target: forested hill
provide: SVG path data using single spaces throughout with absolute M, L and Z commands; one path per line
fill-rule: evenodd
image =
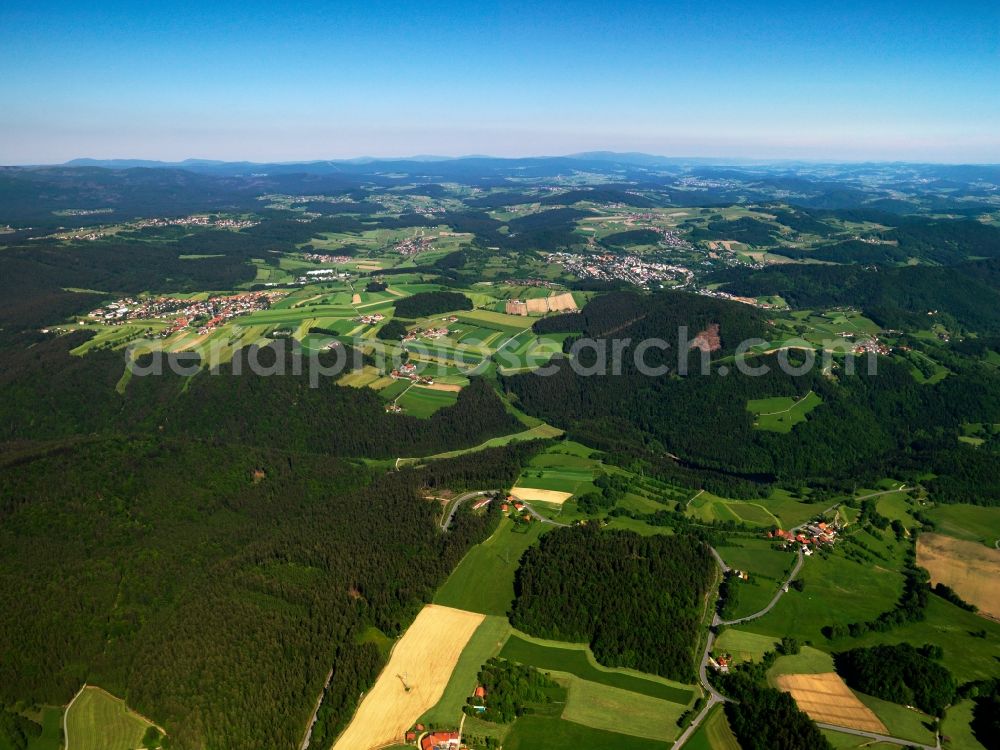
M 759 314 L 743 305 L 670 292 L 651 296 L 610 294 L 593 302 L 571 320 L 604 340 L 610 352 L 613 338 L 631 338 L 634 346 L 645 335 L 676 336 L 677 325 L 686 323 L 693 333 L 708 321 L 720 322 L 721 344 L 707 375 L 699 374 L 700 352 L 692 351 L 688 376 L 677 376 L 676 344 L 663 356 L 663 363 L 673 368 L 668 374 L 642 374 L 627 351 L 620 374 L 589 375 L 564 359 L 555 361 L 549 377 L 524 374 L 503 379 L 504 385 L 525 410 L 569 431 L 570 436 L 619 456 L 619 460 L 638 460 L 678 482 L 732 494 L 760 494 L 769 482 L 851 483 L 888 474 L 902 477 L 936 468 L 948 469 L 947 490 L 938 497 L 967 501 L 990 480 L 993 455 L 958 444 L 962 422 L 993 422 L 1000 418 L 1000 391 L 996 369 L 980 364 L 955 361 L 953 374 L 932 386 L 919 384 L 904 365 L 880 356 L 875 374 L 869 375 L 861 365 L 851 376 L 838 364 L 829 376 L 816 366 L 797 376 L 784 372 L 777 355 L 758 356 L 752 364 L 766 366 L 767 372 L 753 377 L 719 361 L 736 343 L 731 335 L 751 335 L 765 325 Z M 783 433 L 755 429 L 747 401 L 778 396 L 801 398 L 811 391 L 822 401 L 794 431 Z M 594 354 L 582 351 L 577 363 L 586 365 Z M 988 502 L 992 494 L 980 492 L 978 502 Z M 801 354 L 790 353 L 790 362 L 801 363 Z M 675 455 L 680 462 L 666 460 L 667 454 Z
M 9 350 L 0 362 L 0 385 L 6 398 L 0 399 L 0 441 L 66 437 L 79 434 L 150 434 L 188 436 L 291 450 L 376 458 L 425 455 L 478 444 L 491 437 L 518 431 L 521 424 L 507 412 L 494 390 L 485 382 L 476 380 L 459 394 L 457 402 L 426 419 L 385 413 L 384 402 L 374 391 L 336 386 L 332 377 L 319 377 L 312 388 L 306 365 L 301 376 L 292 374 L 292 354 L 282 360 L 286 375 L 256 375 L 247 364 L 248 350 L 242 349 L 236 355 L 242 364 L 242 375 L 232 376 L 233 364 L 222 365 L 215 376 L 204 371 L 190 378 L 170 373 L 131 378 L 123 396 L 114 389 L 125 368 L 124 352 L 95 352 L 79 358 L 67 351 L 83 337 L 72 335 L 43 342 L 29 349 Z M 277 362 L 265 352 L 259 357 L 262 364 Z M 335 354 L 320 359 L 329 364 Z
M 424 485 L 490 487 L 513 483 L 534 447 L 529 444 L 495 449 L 414 469 L 375 476 L 360 466 L 317 453 L 291 452 L 185 439 L 79 438 L 51 443 L 10 446 L 0 456 L 0 654 L 0 703 L 65 704 L 84 681 L 103 686 L 166 727 L 174 748 L 296 748 L 331 665 L 336 668 L 321 711 L 324 731 L 332 738 L 352 714 L 359 695 L 369 687 L 385 661 L 374 643 L 362 637 L 370 626 L 397 637 L 471 546 L 493 532 L 500 514 L 475 515 L 463 508 L 447 535 L 438 528 L 439 504 L 426 501 Z
M 720 272 L 715 279 L 727 282 L 726 290 L 743 296 L 779 295 L 795 308 L 840 306 L 855 306 L 886 328 L 906 329 L 926 324 L 928 312 L 941 315 L 947 324 L 953 322 L 961 329 L 982 333 L 1000 332 L 1000 259 L 965 263 L 945 268 L 913 266 L 899 268 L 825 265 L 779 265 L 751 271 L 736 269 Z

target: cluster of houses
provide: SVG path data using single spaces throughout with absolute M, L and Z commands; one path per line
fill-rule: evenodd
M 333 255 L 314 253 L 305 253 L 303 257 L 306 260 L 319 263 L 332 264 L 343 264 L 351 262 L 352 258 L 345 255 Z
M 728 673 L 732 659 L 732 658 L 728 653 L 717 657 L 709 656 L 708 661 L 709 666 L 721 673 Z
M 296 283 L 301 285 L 321 281 L 328 281 L 338 279 L 346 279 L 350 278 L 351 273 L 335 269 L 317 269 L 306 271 L 304 275 L 297 277 Z
M 856 343 L 853 347 L 854 354 L 871 353 L 886 356 L 892 354 L 892 349 L 888 346 L 880 341 L 877 337 L 872 337 Z
M 242 229 L 257 226 L 258 221 L 206 215 L 198 215 L 179 218 L 160 218 L 146 219 L 135 222 L 131 225 L 137 228 L 152 227 L 183 226 L 207 226 L 230 229 Z
M 416 365 L 411 362 L 403 363 L 399 368 L 391 370 L 390 376 L 395 380 L 402 379 L 408 380 L 419 385 L 433 385 L 433 379 L 419 373 Z
M 435 731 L 427 732 L 423 724 L 418 723 L 405 733 L 404 737 L 406 744 L 415 744 L 422 750 L 464 750 L 466 746 L 461 739 L 460 731 Z M 485 686 L 477 685 L 473 695 L 474 699 L 472 707 L 478 713 L 484 713 L 486 709 L 485 703 L 486 691 Z M 488 503 L 491 498 L 487 498 L 482 504 Z
M 767 532 L 767 538 L 782 541 L 784 549 L 800 545 L 803 553 L 811 556 L 813 548 L 822 545 L 830 545 L 834 544 L 841 529 L 840 523 L 836 522 L 828 523 L 822 520 L 814 523 L 807 524 L 796 532 L 788 531 L 781 529 L 774 529 Z
M 694 274 L 690 269 L 677 265 L 646 261 L 638 256 L 610 254 L 584 255 L 562 252 L 555 252 L 546 254 L 546 262 L 561 266 L 569 272 L 583 279 L 589 278 L 601 280 L 620 280 L 640 286 L 659 285 L 666 281 L 677 281 L 680 286 L 687 286 L 693 282 Z
M 165 337 L 190 326 L 194 320 L 205 320 L 198 330 L 200 334 L 206 333 L 235 317 L 270 308 L 272 301 L 284 295 L 277 292 L 249 292 L 240 294 L 214 297 L 205 300 L 195 301 L 164 297 L 145 299 L 128 297 L 89 312 L 88 317 L 109 325 L 121 325 L 129 321 L 174 317 L 173 322 L 160 334 Z
M 524 503 L 516 498 L 512 495 L 508 495 L 506 499 L 501 505 L 501 512 L 509 516 L 518 523 L 531 523 L 535 518 Z
M 437 339 L 448 335 L 450 331 L 447 327 L 437 327 L 424 329 L 416 328 L 408 332 L 402 339 L 403 343 L 415 341 L 420 338 L 431 339 Z
M 215 216 L 201 215 L 176 218 L 160 218 L 144 219 L 125 224 L 125 229 L 136 230 L 151 227 L 190 226 L 223 228 L 239 230 L 257 225 L 257 221 L 219 217 Z M 118 230 L 112 228 L 75 232 L 60 236 L 66 239 L 94 241 L 112 235 Z M 80 216 L 103 213 L 110 213 L 114 209 L 99 209 L 90 211 L 66 212 L 66 215 Z
M 377 313 L 364 314 L 354 319 L 358 322 L 370 325 L 378 323 L 384 320 L 385 315 L 375 312 Z
M 431 243 L 431 239 L 422 235 L 418 235 L 398 243 L 395 247 L 395 251 L 406 257 L 411 257 L 430 248 Z

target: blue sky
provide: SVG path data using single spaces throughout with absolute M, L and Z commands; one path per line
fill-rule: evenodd
M 635 2 L 377 2 L 56 2 L 9 0 L 0 4 L 0 163 L 58 162 L 79 156 L 178 159 L 190 157 L 265 161 L 424 154 L 558 155 L 587 150 L 634 150 L 675 156 L 1000 162 L 1000 2 L 837 2 Z

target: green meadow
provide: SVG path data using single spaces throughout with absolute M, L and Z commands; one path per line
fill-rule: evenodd
M 686 706 L 694 698 L 694 688 L 650 675 L 643 675 L 632 670 L 611 669 L 598 665 L 586 644 L 559 643 L 532 638 L 516 632 L 509 639 L 501 652 L 502 657 L 533 666 L 544 671 L 566 672 L 582 679 Z
M 662 742 L 588 727 L 559 718 L 530 715 L 522 717 L 516 721 L 504 745 L 505 750 L 581 750 L 585 748 L 589 750 L 668 750 L 670 743 Z
M 524 551 L 534 544 L 542 534 L 551 527 L 541 524 L 517 525 L 505 517 L 496 531 L 488 540 L 472 548 L 438 591 L 434 598 L 434 603 L 459 609 L 497 616 L 506 616 L 514 597 L 514 575 Z
M 75 699 L 66 714 L 66 744 L 76 750 L 132 750 L 139 747 L 150 723 L 137 714 L 129 710 L 123 701 L 96 687 L 87 685 Z
M 403 393 L 396 401 L 406 414 L 421 418 L 427 418 L 440 409 L 454 404 L 457 399 L 458 394 L 454 392 L 434 390 L 414 385 Z
M 811 391 L 801 398 L 789 397 L 776 397 L 752 400 L 747 401 L 747 409 L 755 416 L 754 427 L 758 429 L 783 433 L 789 433 L 795 425 L 805 421 L 806 415 L 822 403 L 822 399 Z
M 740 746 L 728 723 L 723 706 L 719 705 L 713 708 L 703 723 L 684 746 L 688 750 L 740 750 Z

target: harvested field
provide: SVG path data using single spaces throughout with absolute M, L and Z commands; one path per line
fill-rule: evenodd
M 573 493 L 550 490 L 522 487 L 513 487 L 512 494 L 516 497 L 525 501 L 535 501 L 561 505 L 572 496 Z
M 419 387 L 431 390 L 459 393 L 462 389 L 462 385 L 445 383 L 436 382 L 431 384 L 419 386 Z
M 361 293 L 354 293 L 352 297 L 352 304 L 359 304 L 362 302 L 362 298 L 360 294 Z
M 966 601 L 977 606 L 983 615 L 1000 621 L 1000 550 L 989 548 L 974 542 L 960 540 L 938 534 L 920 534 L 917 545 L 918 564 L 929 571 L 932 584 L 942 583 L 950 587 Z
M 404 733 L 423 713 L 436 705 L 441 698 L 463 649 L 484 619 L 483 615 L 431 604 L 424 607 L 393 650 L 389 661 L 370 692 L 366 695 L 350 723 L 334 745 L 332 750 L 370 750 L 402 741 Z
M 806 713 L 815 721 L 843 727 L 884 734 L 888 734 L 888 730 L 873 712 L 858 699 L 837 674 L 832 672 L 817 674 L 795 674 L 779 675 L 775 679 L 778 688 L 791 694 L 800 709 Z

